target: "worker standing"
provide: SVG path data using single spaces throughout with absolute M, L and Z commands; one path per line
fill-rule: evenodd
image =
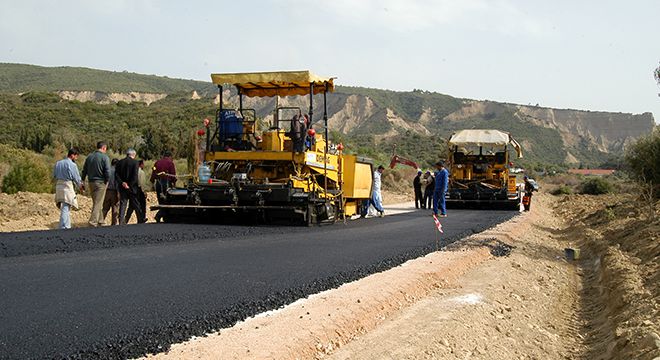
M 85 161 L 82 172 L 82 178 L 83 182 L 87 178 L 89 185 L 89 191 L 93 205 L 89 220 L 89 225 L 93 227 L 104 225 L 104 220 L 102 212 L 107 182 L 108 184 L 111 165 L 109 157 L 106 155 L 107 145 L 104 141 L 97 142 L 97 148 L 93 153 L 89 154 Z
M 381 183 L 381 177 L 384 170 L 384 166 L 380 165 L 374 173 L 372 196 L 371 197 L 371 205 L 375 208 L 377 212 L 379 217 L 384 217 L 384 209 L 382 205 Z
M 126 224 L 125 217 L 129 203 L 134 209 L 138 219 L 144 219 L 144 213 L 138 198 L 138 161 L 135 160 L 136 152 L 134 149 L 128 149 L 124 159 L 119 160 L 115 168 L 115 177 L 120 196 L 119 219 L 121 225 Z
M 299 153 L 304 151 L 305 138 L 306 136 L 308 119 L 301 114 L 296 114 L 292 119 L 291 133 L 291 137 L 293 141 L 293 152 Z
M 78 168 L 75 162 L 79 155 L 78 149 L 74 147 L 69 150 L 66 158 L 56 162 L 53 173 L 53 177 L 56 181 L 56 189 L 55 200 L 56 204 L 60 209 L 59 229 L 70 229 L 71 225 L 70 212 L 71 208 L 78 209 L 77 197 L 75 191 L 76 186 L 80 191 L 84 190 L 84 185 L 80 176 Z
M 155 162 L 150 178 L 150 182 L 153 183 L 158 197 L 162 198 L 168 189 L 175 186 L 176 180 L 176 170 L 175 165 L 172 159 L 172 153 L 166 149 L 163 153 L 162 158 Z
M 112 159 L 109 180 L 106 188 L 106 192 L 103 205 L 103 219 L 105 220 L 109 211 L 111 211 L 111 225 L 117 225 L 119 222 L 119 196 L 115 176 L 115 167 L 119 159 Z
M 437 216 L 440 209 L 440 217 L 446 217 L 447 215 L 446 211 L 445 196 L 448 186 L 448 180 L 449 174 L 442 161 L 440 161 L 435 164 L 437 170 L 435 173 L 435 186 L 433 196 L 433 214 Z
M 424 194 L 424 204 L 425 204 L 424 208 L 433 209 L 433 195 L 435 188 L 435 179 L 432 173 L 427 170 L 423 178 L 425 183 Z
M 137 197 L 141 208 L 143 212 L 143 218 L 140 218 L 134 208 L 130 203 L 125 218 L 125 223 L 128 223 L 134 211 L 136 212 L 137 220 L 138 223 L 143 223 L 147 221 L 146 214 L 147 216 L 146 201 L 146 175 L 144 171 L 144 160 L 138 160 L 138 190 Z
M 415 198 L 415 208 L 417 209 L 421 208 L 425 208 L 424 200 L 423 196 L 422 187 L 422 176 L 423 172 L 419 169 L 413 181 L 414 194 Z
M 527 176 L 524 176 L 524 194 L 523 201 L 524 211 L 530 211 L 533 191 L 535 191 L 534 185 L 531 182 Z
M 384 217 L 384 210 L 382 206 L 381 183 L 381 176 L 385 168 L 381 164 L 373 174 L 372 191 L 370 199 L 364 201 L 364 205 L 362 209 L 361 217 L 364 218 L 368 216 L 372 205 L 376 209 L 377 213 L 380 217 Z

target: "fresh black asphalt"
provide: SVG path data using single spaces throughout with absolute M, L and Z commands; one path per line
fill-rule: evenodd
M 130 358 L 168 349 L 171 344 L 226 327 L 261 312 L 277 308 L 307 296 L 400 264 L 433 251 L 437 234 L 430 213 L 418 211 L 409 213 L 316 227 L 233 226 L 172 224 L 147 224 L 112 227 L 0 234 L 0 358 L 20 359 L 31 358 Z M 440 235 L 442 245 L 473 233 L 481 231 L 514 216 L 517 212 L 501 211 L 455 210 L 443 222 L 444 234 Z

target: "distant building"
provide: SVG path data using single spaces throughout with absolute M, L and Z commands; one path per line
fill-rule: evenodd
M 590 176 L 604 176 L 611 175 L 617 170 L 611 169 L 569 169 L 568 172 L 572 174 Z

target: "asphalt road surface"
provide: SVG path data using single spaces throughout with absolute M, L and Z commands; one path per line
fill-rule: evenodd
M 434 251 L 437 234 L 429 212 L 409 213 L 309 228 L 297 227 L 148 224 L 111 227 L 0 234 L 0 358 L 129 358 L 166 350 L 173 343 L 232 325 L 236 322 L 267 310 L 275 309 L 298 299 L 389 268 Z M 501 211 L 453 210 L 443 222 L 444 232 L 440 237 L 443 245 L 513 217 L 517 212 Z

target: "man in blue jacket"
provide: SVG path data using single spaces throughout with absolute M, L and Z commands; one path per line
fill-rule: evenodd
M 435 187 L 433 197 L 433 213 L 438 216 L 438 211 L 440 208 L 440 217 L 446 217 L 447 215 L 446 211 L 445 196 L 446 192 L 448 188 L 449 174 L 442 161 L 440 161 L 435 164 L 435 168 L 438 170 L 435 173 Z

